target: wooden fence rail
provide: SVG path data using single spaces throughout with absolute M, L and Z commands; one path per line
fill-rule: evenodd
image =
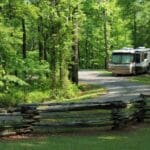
M 150 122 L 150 94 L 141 94 L 141 96 L 134 100 L 130 100 L 127 102 L 120 101 L 106 102 L 91 102 L 69 103 L 48 103 L 30 104 L 26 104 L 18 105 L 16 108 L 0 109 L 0 136 L 28 133 L 45 130 L 49 130 L 59 128 L 66 128 L 73 127 L 77 128 L 90 127 L 102 127 L 102 129 L 116 129 L 124 127 L 129 124 L 133 123 L 142 122 Z

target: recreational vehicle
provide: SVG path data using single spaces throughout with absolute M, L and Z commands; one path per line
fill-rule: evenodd
M 117 50 L 113 51 L 112 56 L 111 62 L 109 64 L 109 71 L 113 72 L 112 73 L 117 75 L 118 74 L 135 74 L 142 73 L 150 71 L 150 48 L 149 48 L 140 47 L 136 49 L 130 48 L 124 48 L 120 50 Z

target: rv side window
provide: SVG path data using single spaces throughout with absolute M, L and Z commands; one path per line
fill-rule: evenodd
M 140 54 L 136 54 L 135 57 L 135 61 L 136 63 L 140 63 Z
M 146 53 L 144 53 L 144 59 L 147 59 L 148 54 Z
M 147 60 L 147 53 L 142 53 L 142 60 L 143 62 L 146 58 Z

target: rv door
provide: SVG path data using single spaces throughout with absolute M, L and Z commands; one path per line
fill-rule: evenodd
M 135 56 L 135 63 L 140 63 L 141 61 L 141 57 L 140 53 L 136 53 Z

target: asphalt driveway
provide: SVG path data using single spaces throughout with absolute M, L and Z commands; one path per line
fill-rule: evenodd
M 80 71 L 79 74 L 79 78 L 80 82 L 85 82 L 91 84 L 99 84 L 107 88 L 108 89 L 108 93 L 107 94 L 100 97 L 99 97 L 92 99 L 92 101 L 107 101 L 121 100 L 126 101 L 130 100 L 135 99 L 138 97 L 139 97 L 140 93 L 146 92 L 150 92 L 150 85 L 146 85 L 138 83 L 130 82 L 128 78 L 130 78 L 131 77 L 119 76 L 113 76 L 106 74 L 102 71 Z M 91 101 L 91 100 L 87 100 L 90 101 Z

